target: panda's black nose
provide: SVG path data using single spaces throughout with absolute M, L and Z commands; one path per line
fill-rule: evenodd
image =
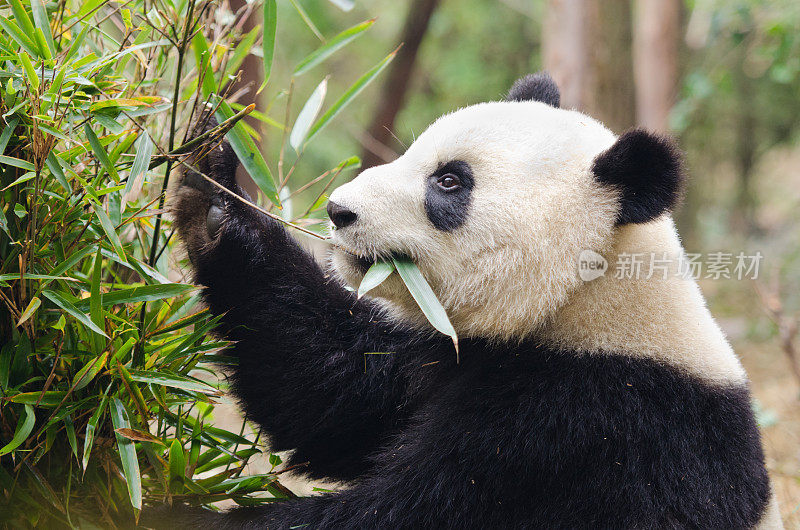
M 343 228 L 353 223 L 357 218 L 357 214 L 345 207 L 331 201 L 329 201 L 327 208 L 327 212 L 331 220 L 337 229 Z

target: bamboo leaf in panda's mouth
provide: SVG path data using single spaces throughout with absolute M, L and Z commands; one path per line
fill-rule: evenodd
M 392 261 L 398 273 L 425 316 L 434 328 L 442 333 L 451 337 L 457 354 L 457 363 L 459 359 L 459 351 L 457 334 L 444 308 L 415 263 L 408 258 L 393 258 Z
M 409 257 L 394 257 L 389 261 L 379 260 L 372 264 L 364 275 L 358 288 L 357 294 L 359 298 L 382 283 L 396 270 L 416 302 L 427 319 L 436 330 L 451 337 L 456 351 L 458 363 L 459 350 L 457 334 L 443 306 L 415 263 Z
M 373 264 L 369 268 L 362 279 L 358 288 L 358 298 L 360 298 L 368 292 L 378 286 L 390 276 L 395 269 L 393 262 L 378 261 Z

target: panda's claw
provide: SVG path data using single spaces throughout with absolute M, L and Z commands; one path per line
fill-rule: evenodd
M 209 236 L 212 240 L 216 238 L 221 228 L 224 216 L 224 211 L 220 206 L 212 205 L 209 209 L 207 215 L 206 226 Z

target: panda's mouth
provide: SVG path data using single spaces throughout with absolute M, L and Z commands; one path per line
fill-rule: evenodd
M 335 244 L 336 248 L 345 254 L 351 262 L 355 268 L 359 270 L 364 275 L 376 261 L 376 259 L 358 254 L 340 244 Z
M 371 266 L 375 264 L 375 260 L 373 259 L 355 255 L 353 255 L 354 260 L 356 266 L 363 275 L 368 271 Z

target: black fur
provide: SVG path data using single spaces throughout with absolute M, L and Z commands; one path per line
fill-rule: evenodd
M 769 499 L 769 484 L 746 386 L 716 387 L 652 361 L 619 355 L 590 355 L 544 348 L 531 342 L 504 344 L 461 338 L 461 361 L 458 365 L 449 338 L 416 332 L 388 319 L 367 299 L 359 300 L 326 275 L 278 224 L 230 198 L 221 197 L 226 213 L 218 239 L 200 242 L 194 224 L 205 223 L 205 210 L 212 201 L 193 190 L 179 192 L 175 209 L 176 223 L 196 266 L 196 277 L 213 314 L 222 316 L 223 332 L 236 343 L 228 353 L 239 357 L 232 388 L 249 414 L 268 433 L 273 450 L 296 449 L 288 464 L 310 461 L 307 474 L 351 481 L 351 487 L 338 493 L 219 513 L 177 509 L 160 515 L 154 526 L 163 528 L 339 528 L 746 528 L 757 523 Z M 217 177 L 229 183 L 233 167 Z
M 508 94 L 506 99 L 509 101 L 539 101 L 556 108 L 560 108 L 560 92 L 558 87 L 555 82 L 547 72 L 543 71 L 534 74 L 530 74 L 517 80 L 513 85 Z
M 428 219 L 438 230 L 449 231 L 456 229 L 466 221 L 468 214 L 472 190 L 474 186 L 474 180 L 470 166 L 465 162 L 456 160 L 449 162 L 441 167 L 428 178 L 425 199 L 425 208 Z M 443 175 L 452 174 L 457 176 L 462 184 L 457 189 L 451 190 L 443 190 L 438 186 L 437 182 Z
M 639 129 L 635 129 L 622 134 L 614 145 L 595 159 L 593 167 L 594 174 L 601 183 L 616 187 L 621 192 L 621 203 L 617 223 L 622 224 L 647 222 L 674 208 L 681 196 L 684 179 L 681 153 L 671 139 Z

